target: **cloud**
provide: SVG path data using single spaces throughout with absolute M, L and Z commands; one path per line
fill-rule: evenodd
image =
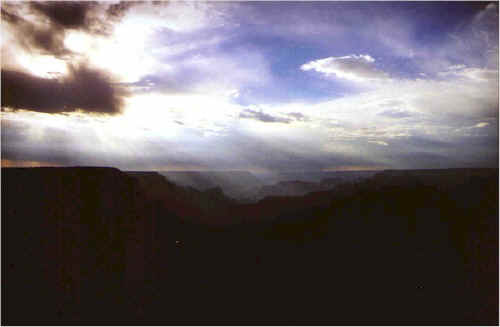
M 497 66 L 498 40 L 498 3 L 479 2 L 466 4 L 454 3 L 421 3 L 406 4 L 402 2 L 375 6 L 368 3 L 349 4 L 344 2 L 323 4 L 321 7 L 312 3 L 294 3 L 280 6 L 278 10 L 270 10 L 261 4 L 247 5 L 245 13 L 264 33 L 274 33 L 293 42 L 299 40 L 308 47 L 312 44 L 322 47 L 322 53 L 330 53 L 335 57 L 340 55 L 358 52 L 360 48 L 369 49 L 371 55 L 377 58 L 377 63 L 384 66 L 384 71 L 397 75 L 404 69 L 408 69 L 405 73 L 414 76 L 420 72 L 430 75 L 442 70 L 446 66 L 462 63 L 472 66 L 480 66 L 489 61 L 488 67 Z M 453 12 L 445 19 L 441 18 L 442 12 Z M 368 22 L 360 25 L 359 22 Z
M 63 30 L 54 29 L 50 26 L 38 26 L 16 14 L 7 10 L 6 8 L 2 8 L 2 18 L 9 24 L 16 41 L 26 51 L 31 52 L 35 51 L 42 54 L 50 54 L 59 57 L 71 54 L 71 51 L 65 48 L 64 43 L 64 35 Z
M 498 69 L 489 69 L 474 67 L 468 67 L 462 64 L 460 65 L 455 65 L 448 67 L 447 71 L 440 72 L 437 74 L 439 77 L 450 78 L 460 78 L 470 80 L 481 81 L 485 81 L 492 80 L 490 81 L 498 80 Z
M 388 146 L 389 144 L 383 141 L 378 141 L 380 140 L 371 141 L 371 140 L 367 142 L 383 146 Z
M 321 169 L 332 166 L 363 165 L 372 165 L 376 162 L 360 156 L 334 152 L 323 153 L 317 150 L 320 144 L 316 141 L 305 144 L 299 138 L 278 136 L 271 138 L 251 130 L 232 125 L 225 135 L 201 136 L 197 128 L 191 127 L 187 124 L 180 126 L 175 123 L 168 125 L 164 123 L 152 127 L 153 131 L 145 131 L 133 121 L 119 116 L 96 117 L 72 113 L 65 115 L 51 115 L 34 112 L 6 112 L 2 120 L 2 158 L 13 161 L 23 161 L 45 162 L 63 165 L 110 165 L 123 169 L 164 169 L 175 165 L 181 167 L 197 166 L 213 169 L 239 169 L 260 168 L 275 170 L 294 170 Z M 166 129 L 176 128 L 171 136 L 166 138 L 159 134 L 157 130 Z M 140 152 L 140 156 L 135 155 Z
M 379 113 L 379 115 L 391 118 L 399 119 L 400 118 L 407 118 L 412 116 L 412 113 L 407 111 L 396 109 L 392 109 L 384 111 L 383 111 Z
M 443 74 L 444 67 L 454 67 L 460 69 L 467 67 L 479 67 L 484 70 L 491 69 L 498 71 L 498 5 L 494 3 L 479 2 L 474 4 L 470 3 L 471 15 L 469 19 L 450 31 L 442 41 L 431 46 L 425 46 L 421 45 L 418 51 L 418 55 L 415 59 L 422 69 L 430 74 Z M 465 73 L 471 77 L 476 74 L 470 71 Z
M 371 55 L 351 55 L 340 57 L 329 57 L 312 61 L 302 65 L 301 69 L 305 71 L 313 70 L 328 76 L 335 76 L 339 78 L 360 82 L 388 79 L 389 75 L 375 67 L 375 59 L 370 56 Z
M 29 4 L 31 8 L 42 14 L 54 24 L 63 28 L 80 29 L 85 29 L 89 27 L 88 15 L 91 10 L 97 6 L 97 2 L 56 1 L 58 2 L 30 2 Z
M 343 118 L 353 120 L 363 117 L 364 122 L 375 122 L 385 117 L 392 118 L 407 118 L 409 125 L 415 119 L 423 119 L 445 125 L 460 123 L 469 120 L 480 120 L 486 117 L 498 117 L 498 77 L 487 74 L 488 79 L 463 78 L 455 75 L 445 79 L 437 78 L 415 79 L 402 79 L 394 78 L 379 84 L 373 84 L 370 90 L 354 93 L 316 105 L 311 105 L 309 111 L 314 112 L 324 117 L 335 119 Z M 390 107 L 381 112 L 380 107 Z M 482 68 L 475 68 L 476 71 Z
M 2 16 L 14 36 L 14 40 L 23 48 L 30 53 L 34 52 L 66 59 L 76 54 L 66 47 L 64 41 L 68 31 L 80 31 L 94 35 L 110 35 L 113 25 L 118 22 L 130 8 L 138 4 L 137 2 L 122 2 L 110 4 L 104 2 L 84 1 L 34 1 L 23 3 L 7 2 L 2 5 Z
M 8 2 L 2 5 L 2 17 L 5 22 L 5 34 L 6 44 L 2 45 L 2 108 L 21 109 L 50 113 L 69 112 L 79 110 L 89 112 L 114 114 L 122 111 L 123 97 L 128 93 L 116 83 L 117 75 L 108 73 L 110 65 L 99 65 L 99 60 L 104 57 L 100 45 L 111 42 L 111 33 L 116 25 L 132 7 L 142 3 L 137 2 L 123 3 L 60 1 L 38 2 Z M 80 53 L 68 47 L 75 39 L 81 46 L 85 46 L 95 52 Z M 109 46 L 104 51 L 110 56 Z M 134 75 L 133 67 L 127 73 Z M 125 57 L 128 51 L 121 51 Z M 97 56 L 93 56 L 98 49 Z M 120 71 L 125 71 L 123 66 Z
M 120 112 L 122 104 L 122 92 L 115 88 L 104 72 L 91 69 L 83 65 L 70 66 L 69 75 L 59 79 L 37 77 L 26 73 L 8 70 L 2 70 L 1 76 L 2 108 L 22 109 L 48 113 L 56 113 L 80 110 L 96 113 L 103 113 L 112 114 Z
M 240 113 L 239 117 L 242 118 L 247 119 L 251 119 L 267 123 L 282 123 L 287 124 L 291 122 L 292 121 L 290 118 L 286 118 L 274 116 L 265 113 L 261 111 L 258 111 L 249 109 L 245 109 Z
M 498 167 L 498 138 L 491 135 L 489 136 L 466 136 L 453 138 L 440 141 L 435 138 L 428 138 L 414 137 L 404 138 L 391 142 L 390 152 L 384 155 L 386 160 L 398 166 L 410 168 L 431 168 L 441 167 L 445 168 L 458 167 Z
M 120 1 L 117 3 L 111 4 L 107 9 L 106 11 L 107 15 L 111 18 L 118 19 L 123 18 L 123 17 L 129 9 L 138 4 L 138 2 L 134 1 Z
M 96 2 L 65 9 L 55 3 L 1 3 L 6 37 L 2 45 L 2 106 L 27 110 L 5 110 L 2 114 L 2 153 L 6 159 L 67 164 L 113 165 L 124 168 L 153 169 L 174 165 L 186 165 L 234 169 L 250 166 L 274 169 L 320 169 L 331 166 L 381 166 L 403 168 L 414 167 L 496 165 L 498 104 L 497 30 L 486 26 L 485 21 L 497 14 L 485 4 L 483 15 L 468 14 L 461 14 L 452 32 L 432 10 L 438 6 L 443 13 L 451 4 L 411 5 L 391 3 L 391 9 L 367 4 L 346 5 L 339 3 L 240 3 L 172 2 L 160 7 L 144 2 L 115 2 Z M 121 115 L 89 115 L 79 112 L 118 112 L 123 89 L 131 90 Z M 5 117 L 19 122 L 30 121 L 17 129 L 11 124 L 4 125 Z M 29 96 L 5 96 L 12 88 Z M 103 86 L 83 94 L 87 85 Z M 73 13 L 65 17 L 60 14 L 64 9 Z M 354 28 L 360 21 L 367 22 L 360 28 Z
M 482 128 L 487 126 L 490 124 L 487 122 L 481 122 L 477 124 L 473 127 L 478 128 Z
M 299 112 L 293 112 L 286 114 L 291 117 L 297 121 L 301 121 L 305 122 L 310 120 L 309 117 L 308 117 L 303 114 Z
M 142 88 L 141 92 L 159 92 L 171 94 L 194 93 L 203 94 L 232 94 L 235 98 L 241 88 L 260 87 L 267 85 L 271 79 L 269 65 L 260 52 L 254 49 L 241 47 L 225 51 L 218 51 L 219 39 L 211 40 L 208 45 L 194 37 L 179 43 L 188 45 L 197 51 L 191 51 L 181 52 L 182 55 L 168 56 L 162 59 L 163 69 L 159 69 L 145 76 L 138 81 L 128 85 Z
M 262 109 L 258 110 L 248 109 L 248 108 L 242 110 L 239 115 L 239 118 L 250 119 L 267 123 L 281 123 L 288 124 L 294 121 L 305 122 L 309 122 L 311 118 L 299 112 L 278 113 L 280 116 L 267 113 L 263 112 Z

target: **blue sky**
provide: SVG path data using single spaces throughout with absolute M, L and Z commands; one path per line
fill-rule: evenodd
M 2 6 L 2 74 L 2 84 L 40 97 L 40 105 L 23 99 L 2 98 L 2 164 L 7 165 L 110 165 L 125 169 L 248 169 L 253 171 L 290 170 L 479 167 L 498 167 L 498 4 L 487 2 L 202 2 L 122 3 L 114 1 L 95 4 L 76 3 L 73 7 L 75 22 L 56 15 L 66 4 L 4 2 Z M 63 84 L 74 86 L 65 103 L 47 102 L 53 92 L 67 96 Z M 39 39 L 29 37 L 27 33 L 46 36 Z

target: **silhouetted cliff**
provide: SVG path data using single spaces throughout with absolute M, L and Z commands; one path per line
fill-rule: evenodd
M 318 322 L 368 324 L 498 324 L 498 169 L 386 171 L 355 183 L 337 183 L 334 189 L 291 197 L 268 197 L 255 203 L 239 204 L 226 197 L 220 188 L 204 191 L 176 185 L 154 172 L 124 172 L 111 168 L 46 168 L 2 169 L 3 323 L 50 322 L 98 322 L 175 323 L 293 321 L 309 324 Z
M 148 236 L 151 232 L 151 217 L 146 213 L 145 198 L 139 191 L 137 181 L 118 170 L 113 168 L 2 168 L 2 216 L 4 273 L 3 278 L 4 293 L 7 301 L 3 317 L 6 321 L 49 321 L 61 319 L 92 318 L 105 317 L 126 299 L 127 286 L 144 282 L 148 277 L 151 246 Z

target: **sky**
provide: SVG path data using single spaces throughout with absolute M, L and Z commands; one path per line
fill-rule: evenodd
M 165 1 L 145 2 L 116 1 L 96 2 L 2 2 L 1 55 L 1 142 L 2 166 L 111 166 L 126 170 L 222 170 L 277 171 L 407 169 L 470 167 L 498 167 L 498 2 L 266 2 Z

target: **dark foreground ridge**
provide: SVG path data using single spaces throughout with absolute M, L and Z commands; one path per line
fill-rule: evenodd
M 125 172 L 112 168 L 2 168 L 2 324 L 107 324 L 111 323 L 162 324 L 230 322 L 258 323 L 401 324 L 449 324 L 498 325 L 498 169 L 469 169 L 384 171 L 356 183 L 336 184 L 334 189 L 293 197 L 268 197 L 255 203 L 240 204 L 229 198 L 217 187 L 202 191 L 174 184 L 155 172 Z

